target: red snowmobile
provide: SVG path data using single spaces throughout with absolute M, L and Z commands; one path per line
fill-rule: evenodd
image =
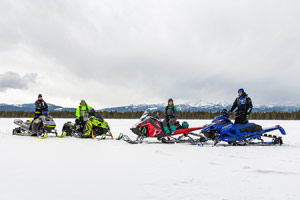
M 143 142 L 144 138 L 156 138 L 160 141 L 164 143 L 177 143 L 190 142 L 195 140 L 190 136 L 190 135 L 198 137 L 197 141 L 201 140 L 205 140 L 204 142 L 207 140 L 203 136 L 199 134 L 193 133 L 193 131 L 199 130 L 204 128 L 205 127 L 201 127 L 189 128 L 188 122 L 183 122 L 181 125 L 179 121 L 178 120 L 175 124 L 176 128 L 176 132 L 172 135 L 168 134 L 164 131 L 162 121 L 155 117 L 151 116 L 149 112 L 147 111 L 146 110 L 140 119 L 141 120 L 130 129 L 133 133 L 137 135 L 137 136 L 136 140 L 131 140 L 128 136 L 121 133 L 118 138 L 118 141 L 122 139 L 127 142 L 133 144 L 139 144 Z M 178 136 L 180 137 L 175 137 Z

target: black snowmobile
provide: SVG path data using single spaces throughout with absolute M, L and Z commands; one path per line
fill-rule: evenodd
M 48 111 L 44 111 L 43 114 L 36 119 L 34 120 L 35 119 L 28 120 L 24 122 L 23 120 L 19 119 L 15 119 L 14 122 L 18 127 L 13 129 L 13 135 L 28 136 L 34 136 L 38 138 L 44 139 L 48 137 L 48 134 L 53 134 L 57 137 L 62 137 L 57 135 L 56 127 L 56 123 L 54 122 L 53 118 L 49 113 L 48 115 Z M 37 131 L 38 132 L 34 133 L 33 128 L 33 124 L 34 122 L 38 122 L 37 126 Z

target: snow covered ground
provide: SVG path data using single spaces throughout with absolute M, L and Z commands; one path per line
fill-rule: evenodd
M 122 141 L 114 141 L 110 140 L 102 141 L 87 139 L 65 138 L 54 138 L 49 137 L 45 140 L 28 137 L 12 136 L 11 132 L 14 126 L 13 119 L 0 119 L 0 200 L 6 200 L 17 199 L 30 200 L 103 199 L 168 199 L 242 200 L 264 199 L 277 200 L 300 200 L 300 121 L 255 121 L 265 127 L 280 124 L 286 129 L 287 135 L 283 138 L 285 146 L 263 147 L 239 147 L 233 146 L 227 147 L 221 146 L 215 147 L 209 146 L 201 147 L 184 144 L 166 144 L 156 143 L 156 139 L 146 139 L 153 144 L 130 145 Z M 121 132 L 133 136 L 128 129 L 138 120 L 107 120 L 111 126 L 115 137 Z M 209 121 L 201 120 L 189 120 L 190 126 L 197 126 L 209 123 Z M 58 130 L 66 120 L 57 118 Z

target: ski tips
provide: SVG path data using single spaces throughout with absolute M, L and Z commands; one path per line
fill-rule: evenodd
M 45 136 L 40 136 L 34 138 L 41 139 L 46 139 L 48 136 L 48 134 L 43 135 Z
M 120 133 L 117 139 L 117 140 L 121 140 L 123 138 L 124 134 L 122 133 Z

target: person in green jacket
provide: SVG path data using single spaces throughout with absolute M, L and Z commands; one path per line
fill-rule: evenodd
M 93 108 L 88 105 L 85 100 L 81 100 L 80 104 L 76 111 L 76 124 L 81 125 L 83 126 L 89 119 L 89 113 Z

